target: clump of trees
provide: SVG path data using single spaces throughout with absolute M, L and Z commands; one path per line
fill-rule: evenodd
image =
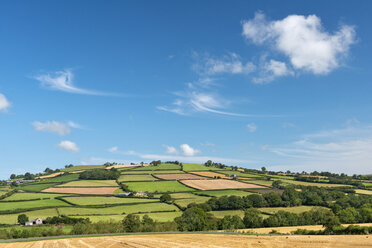
M 150 162 L 150 165 L 155 166 L 159 166 L 161 164 L 161 160 L 156 160 L 158 161 L 154 161 Z
M 212 160 L 209 160 L 203 164 L 208 167 L 213 167 L 220 168 L 222 169 L 227 167 L 225 164 L 213 162 Z
M 119 178 L 120 177 L 120 173 L 117 169 L 113 168 L 109 170 L 103 169 L 96 169 L 88 170 L 83 172 L 79 175 L 79 179 L 86 180 L 115 180 Z

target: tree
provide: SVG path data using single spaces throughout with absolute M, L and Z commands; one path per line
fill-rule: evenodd
M 27 180 L 33 180 L 34 178 L 34 177 L 31 173 L 27 172 L 26 174 L 25 172 L 24 179 Z
M 210 230 L 215 228 L 216 226 L 216 222 L 213 218 L 211 214 L 207 214 L 204 210 L 198 207 L 192 207 L 187 209 L 183 212 L 182 216 L 175 218 L 175 223 L 176 221 L 178 230 L 183 231 L 197 231 Z
M 15 174 L 11 174 L 10 179 L 12 179 L 12 180 L 16 178 L 16 175 Z
M 150 218 L 147 214 L 143 216 L 142 221 L 142 226 L 141 231 L 145 232 L 149 232 L 153 231 L 154 225 L 154 220 L 151 218 Z
M 154 166 L 157 166 L 161 164 L 161 161 L 159 160 L 155 161 L 152 161 L 150 164 Z
M 132 214 L 130 214 L 126 216 L 122 222 L 124 229 L 127 232 L 136 232 L 140 231 L 141 222 L 139 216 Z
M 161 194 L 160 201 L 163 202 L 170 202 L 172 199 L 170 195 L 166 193 L 162 195 Z
M 261 167 L 261 171 L 265 173 L 266 171 L 266 167 L 262 166 L 264 167 Z
M 23 214 L 19 215 L 18 216 L 18 223 L 22 225 L 25 225 L 26 222 L 30 220 L 29 219 L 27 215 Z
M 260 213 L 257 209 L 253 208 L 252 208 L 245 210 L 245 214 L 243 220 L 245 227 L 249 228 L 253 228 L 262 227 L 263 225 L 263 218 L 262 218 Z

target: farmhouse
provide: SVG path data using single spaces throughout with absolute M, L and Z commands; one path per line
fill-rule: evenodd
M 32 220 L 25 222 L 25 224 L 26 226 L 39 225 L 43 224 L 43 220 L 39 218 L 34 219 L 36 220 Z
M 119 197 L 126 197 L 134 195 L 133 194 L 133 192 L 126 192 L 124 193 L 120 193 L 116 195 Z
M 147 193 L 143 192 L 138 192 L 134 195 L 138 197 L 143 197 L 147 196 Z

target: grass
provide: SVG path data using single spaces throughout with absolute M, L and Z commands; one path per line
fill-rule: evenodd
M 18 189 L 22 190 L 27 191 L 39 192 L 47 188 L 48 188 L 52 187 L 56 185 L 56 183 L 47 183 L 43 184 L 39 183 L 31 183 L 33 184 L 29 184 L 21 186 Z
M 56 177 L 43 180 L 40 182 L 47 183 L 62 183 L 77 180 L 79 179 L 79 174 L 69 174 L 65 175 L 59 176 Z
M 8 197 L 1 201 L 21 201 L 26 200 L 39 199 L 54 198 L 60 196 L 68 196 L 65 194 L 61 194 L 43 193 L 16 193 Z M 21 204 L 23 203 L 18 203 Z
M 47 208 L 49 209 L 37 210 L 24 212 L 22 213 L 14 214 L 0 215 L 0 224 L 17 224 L 17 221 L 18 215 L 22 214 L 26 214 L 29 218 L 30 220 L 38 218 L 45 219 L 48 217 L 58 216 L 58 214 L 56 210 L 56 208 Z
M 255 178 L 260 178 L 264 175 L 258 174 L 246 173 L 238 171 L 228 170 L 224 170 L 220 172 L 227 175 L 231 175 L 234 174 L 238 177 Z
M 21 209 L 30 209 L 42 207 L 46 207 L 63 206 L 68 206 L 70 205 L 65 202 L 61 201 L 57 199 L 49 199 L 45 200 L 40 200 L 20 202 L 0 202 L 0 211 L 5 211 Z
M 68 168 L 61 169 L 61 171 L 68 172 L 84 170 L 99 169 L 99 168 L 103 169 L 106 167 L 102 165 L 78 165 L 80 166 L 75 166 Z
M 94 205 L 115 204 L 124 204 L 139 203 L 158 202 L 158 200 L 156 199 L 149 199 L 143 198 L 145 199 L 135 198 L 128 198 L 108 197 L 101 197 L 97 196 L 99 197 L 64 197 L 64 199 L 73 204 L 78 205 Z
M 159 180 L 155 178 L 151 175 L 147 175 L 147 174 L 145 175 L 121 175 L 119 179 L 118 178 L 119 182 L 139 181 L 154 181 Z
M 227 195 L 226 196 L 234 195 L 239 196 L 246 196 L 254 193 L 244 191 L 242 190 L 212 190 L 208 191 L 199 191 L 194 193 L 199 194 L 213 196 L 218 197 Z
M 268 187 L 272 186 L 273 181 L 261 180 L 243 180 L 244 182 L 249 183 L 260 185 L 266 186 Z
M 228 215 L 232 216 L 237 215 L 242 218 L 244 217 L 244 211 L 242 210 L 224 210 L 222 211 L 211 211 L 210 213 L 214 215 L 217 218 L 222 218 Z
M 199 204 L 200 203 L 204 203 L 210 199 L 210 197 L 201 196 L 190 193 L 172 193 L 174 194 L 170 194 L 173 200 L 174 199 L 175 199 L 175 203 L 180 206 L 182 207 L 186 207 L 191 203 L 195 203 Z
M 280 180 L 283 182 L 290 184 L 301 185 L 308 186 L 325 187 L 352 187 L 351 185 L 337 184 L 319 183 L 306 182 L 291 180 Z
M 364 186 L 368 187 L 372 187 L 372 183 L 363 183 Z
M 75 207 L 71 207 L 65 208 L 67 207 L 58 208 L 61 215 L 75 216 L 79 215 L 111 215 L 137 213 L 157 212 L 174 211 L 178 211 L 177 207 L 173 205 L 164 203 L 147 203 L 145 204 L 123 205 L 111 207 L 99 208 L 91 208 Z
M 294 207 L 282 207 L 264 208 L 259 208 L 258 211 L 259 209 L 262 213 L 273 214 L 277 212 L 282 210 L 283 211 L 294 213 L 296 213 L 296 214 L 304 212 L 309 211 L 315 207 L 312 206 L 298 206 Z M 320 208 L 325 208 L 323 207 L 317 207 Z
M 73 181 L 60 185 L 57 186 L 59 187 L 112 187 L 110 186 L 116 187 L 118 186 L 115 180 L 81 180 L 77 181 Z
M 148 171 L 127 171 L 120 173 L 123 175 L 128 175 L 141 174 L 145 174 L 149 175 L 154 174 L 171 174 L 175 173 L 179 174 L 180 173 L 184 173 L 183 171 L 177 170 L 157 170 L 159 171 L 154 170 L 150 170 Z
M 193 171 L 216 171 L 225 170 L 215 167 L 208 167 L 204 165 L 200 164 L 184 163 L 183 164 L 183 170 L 188 172 Z
M 149 166 L 139 167 L 132 170 L 134 171 L 147 171 L 164 170 L 179 170 L 181 169 L 180 165 L 172 164 L 161 164 L 157 166 Z
M 167 192 L 188 191 L 192 191 L 194 190 L 188 187 L 187 187 L 180 183 L 176 181 L 157 181 L 153 182 L 129 182 L 125 183 L 129 188 L 130 191 L 141 192 Z

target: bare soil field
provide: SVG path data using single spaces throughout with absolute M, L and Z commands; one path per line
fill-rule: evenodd
M 118 187 L 100 187 L 92 188 L 94 187 L 85 188 L 81 187 L 77 188 L 55 188 L 51 187 L 53 188 L 48 188 L 43 190 L 42 192 L 55 193 L 63 193 L 82 194 L 91 194 L 100 195 L 113 194 L 116 189 L 118 189 Z
M 331 247 L 341 248 L 352 247 L 372 247 L 372 235 L 359 235 L 341 236 L 337 235 L 331 236 L 299 236 L 295 235 L 283 236 L 267 236 L 245 235 L 217 234 L 157 234 L 155 235 L 141 235 L 111 236 L 80 238 L 61 239 L 14 243 L 0 244 L 0 248 L 24 248 L 35 247 L 46 248 L 53 247 L 57 248 L 68 247 L 74 248 L 91 247 L 109 247 L 113 248 L 122 247 L 131 247 L 138 248 L 147 247 L 166 248 L 170 247 L 179 248 L 209 247 L 213 248 L 220 247 L 229 247 L 233 248 L 254 247 L 267 248 L 271 247 L 280 248 L 294 247 L 299 248 L 308 248 Z
M 232 178 L 227 176 L 227 175 L 219 173 L 207 171 L 194 171 L 196 172 L 191 172 L 191 173 L 202 176 L 207 177 L 213 178 L 215 177 L 219 177 L 223 179 L 232 179 Z
M 128 164 L 122 164 L 118 165 L 114 165 L 106 167 L 106 169 L 109 169 L 107 170 L 114 168 L 118 169 L 123 168 L 134 167 L 145 166 L 149 166 L 149 164 L 142 164 L 144 165 L 138 164 L 134 165 Z
M 186 180 L 180 181 L 184 184 L 190 187 L 195 188 L 201 190 L 206 190 L 225 189 L 234 189 L 259 188 L 263 188 L 263 186 L 262 186 L 251 184 L 244 183 L 232 180 L 218 179 L 214 180 Z
M 38 177 L 35 179 L 43 179 L 52 178 L 62 174 L 64 174 L 64 172 L 58 172 L 48 175 Z
M 207 178 L 203 177 L 197 175 L 185 173 L 182 173 L 178 174 L 154 174 L 152 175 L 160 179 L 169 180 L 174 180 L 191 179 L 205 179 Z

